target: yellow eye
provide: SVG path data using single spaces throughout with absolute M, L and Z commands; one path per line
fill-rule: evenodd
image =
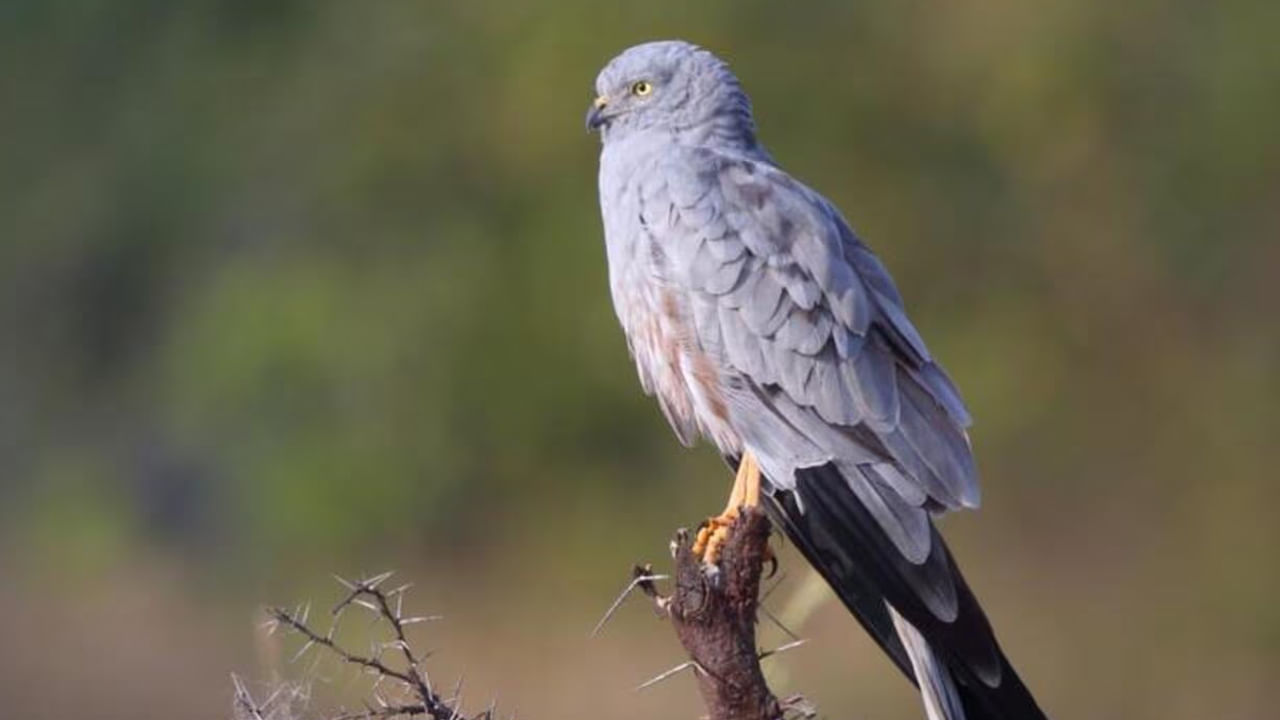
M 644 81 L 637 81 L 631 87 L 631 92 L 637 96 L 647 96 L 652 92 L 653 88 L 650 82 Z

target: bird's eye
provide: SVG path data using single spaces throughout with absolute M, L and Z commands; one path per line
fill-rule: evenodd
M 652 92 L 653 88 L 652 84 L 650 82 L 641 80 L 634 83 L 631 87 L 632 94 L 638 96 L 647 96 Z

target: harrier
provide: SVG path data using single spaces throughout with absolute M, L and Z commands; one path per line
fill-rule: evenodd
M 888 272 L 829 201 L 782 170 L 758 141 L 749 99 L 728 66 L 710 53 L 686 42 L 668 41 L 633 46 L 611 61 L 599 75 L 585 123 L 602 136 L 599 188 L 613 301 L 646 393 L 654 395 L 679 439 L 689 445 L 701 434 L 739 469 L 727 509 L 705 525 L 694 548 L 713 563 L 726 527 L 742 506 L 762 505 L 904 674 L 919 687 L 930 720 L 1032 720 L 1045 717 L 997 644 L 992 629 L 932 521 L 933 516 L 980 502 L 975 469 L 966 429 L 971 420 L 963 401 L 906 316 L 903 301 Z

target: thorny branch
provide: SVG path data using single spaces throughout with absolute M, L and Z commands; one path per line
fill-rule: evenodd
M 440 619 L 436 616 L 404 617 L 403 600 L 409 584 L 383 591 L 380 586 L 393 575 L 390 571 L 366 579 L 351 581 L 334 576 L 348 592 L 331 611 L 332 620 L 328 630 L 322 634 L 308 623 L 310 605 L 290 610 L 279 607 L 266 608 L 268 633 L 281 627 L 301 637 L 305 642 L 293 659 L 298 659 L 316 646 L 346 664 L 357 666 L 374 677 L 373 702 L 365 701 L 365 709 L 326 716 L 327 720 L 386 720 L 403 717 L 424 716 L 436 720 L 495 720 L 494 706 L 467 717 L 461 710 L 461 680 L 456 686 L 452 697 L 446 699 L 436 692 L 423 665 L 426 655 L 415 651 L 406 634 L 406 625 Z M 295 720 L 292 708 L 308 699 L 306 685 L 292 684 L 277 687 L 265 701 L 256 702 L 240 678 L 233 675 L 236 717 L 240 720 Z M 374 621 L 390 629 L 392 639 L 382 643 L 373 643 L 368 654 L 354 653 L 333 639 L 343 615 L 350 607 L 359 607 L 374 613 Z M 396 685 L 406 699 L 392 703 L 379 694 L 378 686 L 385 681 Z M 402 670 L 383 661 L 383 652 L 396 650 L 405 662 Z
M 760 661 L 804 644 L 779 623 L 794 640 L 764 653 L 757 650 L 755 630 L 760 603 L 760 582 L 765 562 L 774 562 L 768 549 L 769 521 L 759 509 L 745 509 L 733 523 L 715 566 L 707 566 L 691 552 L 689 533 L 681 529 L 671 544 L 675 562 L 674 587 L 670 595 L 662 595 L 654 581 L 667 579 L 647 565 L 634 567 L 633 579 L 597 626 L 594 635 L 631 592 L 638 589 L 650 598 L 659 614 L 669 619 L 690 659 L 638 686 L 641 690 L 688 669 L 694 671 L 710 720 L 776 720 L 815 717 L 815 710 L 799 695 L 779 700 L 766 685 Z
M 691 552 L 689 534 L 681 529 L 671 545 L 676 569 L 671 576 L 655 574 L 650 566 L 636 566 L 630 583 L 591 633 L 596 635 L 631 593 L 638 590 L 650 598 L 660 615 L 670 620 L 690 659 L 639 685 L 641 690 L 689 669 L 695 674 L 710 720 L 789 720 L 815 717 L 815 710 L 800 695 L 779 700 L 766 685 L 760 662 L 804 643 L 761 606 L 760 582 L 765 562 L 774 561 L 768 549 L 769 521 L 759 509 L 745 509 L 731 527 L 716 564 L 709 567 Z M 375 677 L 371 698 L 361 710 L 324 715 L 324 720 L 388 720 L 423 716 L 432 720 L 495 720 L 494 706 L 467 717 L 461 710 L 461 680 L 447 699 L 435 691 L 423 664 L 428 656 L 415 650 L 406 635 L 406 626 L 439 618 L 435 616 L 404 617 L 403 605 L 407 584 L 389 591 L 380 588 L 393 574 L 388 572 L 354 582 L 334 576 L 347 592 L 331 612 L 332 622 L 324 633 L 309 623 L 310 606 L 267 608 L 269 633 L 281 627 L 304 641 L 294 656 L 295 661 L 314 649 Z M 307 683 L 278 684 L 264 701 L 256 701 L 241 679 L 234 675 L 236 720 L 299 720 L 311 697 Z M 374 622 L 390 630 L 390 640 L 372 644 L 367 655 L 351 651 L 334 638 L 343 613 L 354 607 L 372 612 Z M 757 650 L 755 633 L 758 612 L 779 625 L 793 640 L 770 651 Z M 395 700 L 389 700 L 377 690 L 384 681 L 394 686 Z M 662 596 L 656 582 L 673 579 L 672 593 Z M 389 662 L 383 656 L 389 650 L 400 658 Z

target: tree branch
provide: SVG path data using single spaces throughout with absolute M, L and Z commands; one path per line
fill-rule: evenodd
M 650 579 L 639 580 L 635 584 L 652 599 L 659 612 L 670 619 L 680 642 L 691 659 L 678 669 L 693 668 L 710 720 L 775 720 L 794 715 L 812 717 L 812 710 L 800 696 L 780 701 L 767 686 L 759 663 L 762 658 L 780 651 L 758 652 L 755 635 L 761 576 L 765 562 L 774 560 L 768 546 L 770 522 L 759 508 L 745 508 L 730 528 L 716 565 L 710 568 L 692 553 L 689 533 L 681 529 L 672 543 L 675 563 L 675 588 L 670 596 L 661 596 Z M 653 575 L 649 567 L 636 567 L 635 578 L 647 578 Z M 664 674 L 650 683 L 668 676 Z
M 304 643 L 294 657 L 299 658 L 316 646 L 344 663 L 357 666 L 375 677 L 373 702 L 366 701 L 364 710 L 329 715 L 329 720 L 368 720 L 423 716 L 436 720 L 466 720 L 460 709 L 461 701 L 456 690 L 453 698 L 446 700 L 433 689 L 421 661 L 426 657 L 415 652 L 406 634 L 405 626 L 438 618 L 434 616 L 404 617 L 402 607 L 408 584 L 392 590 L 382 590 L 380 586 L 392 575 L 388 572 L 366 579 L 350 581 L 335 576 L 348 592 L 332 611 L 332 620 L 328 630 L 322 633 L 308 623 L 309 605 L 291 611 L 280 607 L 266 608 L 270 631 L 283 627 L 302 638 Z M 361 607 L 373 613 L 377 622 L 390 629 L 391 640 L 372 644 L 368 655 L 352 652 L 333 639 L 343 613 L 352 607 Z M 278 688 L 265 702 L 256 702 L 239 678 L 232 676 L 236 687 L 235 706 L 237 716 L 246 720 L 295 720 L 291 710 L 292 700 L 302 692 L 302 685 L 291 685 L 287 694 Z M 377 685 L 385 680 L 396 686 L 408 699 L 390 703 L 377 693 Z M 383 653 L 389 650 L 403 656 L 403 667 L 394 667 L 383 660 Z M 494 710 L 490 708 L 472 716 L 470 720 L 494 720 Z

